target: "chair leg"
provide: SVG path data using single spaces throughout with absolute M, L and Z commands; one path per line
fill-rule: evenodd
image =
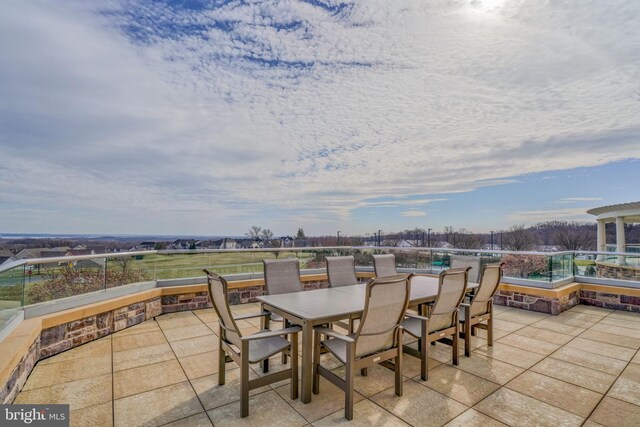
M 291 335 L 291 391 L 291 399 L 294 400 L 298 398 L 298 342 L 298 335 L 299 334 L 295 333 Z
M 459 362 L 459 323 L 457 318 L 456 316 L 455 322 L 456 320 L 455 331 L 452 341 L 453 347 L 453 364 L 458 366 Z
M 368 368 L 362 368 L 361 371 L 361 376 L 366 377 L 368 374 Z
M 283 352 L 282 355 L 282 363 L 283 365 L 287 363 L 287 356 L 285 352 Z M 288 320 L 284 319 L 283 320 L 283 328 L 285 328 L 289 327 L 289 323 Z
M 312 384 L 312 391 L 315 395 L 319 393 L 319 375 L 318 368 L 320 364 L 321 342 L 321 338 L 319 333 L 314 331 L 314 342 L 313 347 L 314 345 L 313 356 L 313 366 L 312 377 L 313 375 Z
M 241 388 L 240 398 L 241 410 L 241 417 L 243 418 L 249 416 L 249 373 L 248 350 L 248 342 L 247 345 L 243 345 L 241 356 L 240 376 Z
M 348 421 L 353 419 L 354 390 L 354 374 L 353 370 L 354 360 L 355 346 L 352 342 L 347 345 L 347 362 L 345 365 L 346 370 L 345 381 L 345 417 Z
M 471 326 L 471 336 L 476 336 L 476 330 L 475 326 Z
M 221 338 L 219 338 L 218 350 L 218 385 L 225 385 L 225 378 L 226 358 L 226 353 L 222 346 Z
M 395 374 L 395 393 L 398 397 L 403 395 L 403 382 L 402 375 L 403 353 L 401 345 L 398 349 L 398 354 L 395 360 L 394 372 Z
M 490 315 L 488 320 L 487 321 L 487 340 L 488 346 L 493 346 L 493 319 L 492 315 Z
M 465 355 L 466 357 L 470 357 L 471 349 L 471 327 L 470 320 L 468 317 L 464 324 L 464 331 L 465 337 L 464 335 L 465 343 Z

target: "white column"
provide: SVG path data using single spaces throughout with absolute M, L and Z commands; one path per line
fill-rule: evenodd
M 626 248 L 625 234 L 624 225 L 624 217 L 616 217 L 616 252 L 625 252 Z M 618 258 L 618 264 L 622 265 L 626 264 L 626 260 L 625 256 L 619 255 Z
M 597 220 L 597 246 L 596 250 L 600 252 L 606 252 L 606 224 L 604 220 Z M 602 255 L 598 255 L 597 260 L 600 261 L 604 261 L 606 256 Z

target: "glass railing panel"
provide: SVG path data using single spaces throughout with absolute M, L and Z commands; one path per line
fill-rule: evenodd
M 24 265 L 0 273 L 0 329 L 7 322 L 17 315 L 22 308 L 23 302 L 25 280 L 26 270 Z
M 540 254 L 522 254 L 510 253 L 503 256 L 502 259 L 505 263 L 503 271 L 506 278 L 523 279 L 551 282 L 552 261 L 550 255 Z
M 617 255 L 586 253 L 575 252 L 574 273 L 576 277 L 620 280 L 636 282 L 640 282 L 640 255 L 632 254 Z
M 105 276 L 106 266 L 106 258 L 78 259 L 59 259 L 49 262 L 45 262 L 26 266 L 25 291 L 24 305 L 40 303 L 104 290 L 106 286 Z
M 106 277 L 104 285 L 106 290 L 112 288 L 129 284 L 147 282 L 155 280 L 155 254 L 139 254 L 130 256 L 116 256 L 107 258 L 105 267 Z

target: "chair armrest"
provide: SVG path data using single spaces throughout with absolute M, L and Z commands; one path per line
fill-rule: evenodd
M 406 312 L 405 315 L 405 317 L 413 318 L 424 321 L 428 321 L 429 319 L 426 317 L 411 313 Z
M 249 336 L 245 336 L 241 337 L 241 341 L 250 341 L 260 339 L 268 338 L 285 335 L 294 334 L 299 332 L 303 329 L 297 326 L 271 331 L 258 332 Z
M 235 317 L 234 316 L 234 320 L 242 320 L 259 317 L 266 317 L 271 315 L 271 313 L 267 311 L 262 311 L 264 312 L 246 314 Z
M 339 333 L 329 328 L 321 326 L 317 326 L 319 327 L 314 327 L 314 330 L 319 333 L 328 336 L 350 343 L 354 343 L 355 341 L 354 339 L 348 336 Z

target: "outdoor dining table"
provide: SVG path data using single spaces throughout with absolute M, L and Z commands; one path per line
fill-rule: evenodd
M 280 315 L 291 323 L 302 327 L 301 401 L 308 404 L 311 400 L 312 388 L 312 369 L 313 327 L 348 318 L 362 313 L 364 308 L 366 283 L 355 285 L 282 294 L 261 296 L 257 298 L 261 303 L 263 310 Z M 435 301 L 438 291 L 438 277 L 419 275 L 414 275 L 411 282 L 411 288 L 410 305 L 427 303 Z M 468 291 L 474 290 L 478 285 L 474 283 L 468 283 Z M 269 327 L 267 319 L 264 327 Z

